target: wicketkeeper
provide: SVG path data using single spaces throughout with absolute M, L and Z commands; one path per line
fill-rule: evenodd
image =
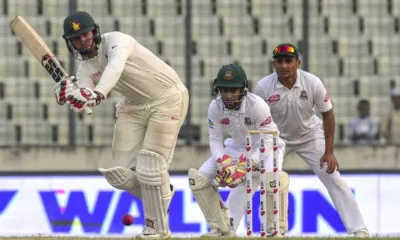
M 223 66 L 219 71 L 214 86 L 219 95 L 209 106 L 208 115 L 209 143 L 212 156 L 197 170 L 193 168 L 189 170 L 189 179 L 190 187 L 211 229 L 211 231 L 204 236 L 213 237 L 233 236 L 245 212 L 246 190 L 243 183 L 245 176 L 245 166 L 246 160 L 245 156 L 246 148 L 245 138 L 247 130 L 278 131 L 270 113 L 269 107 L 260 97 L 248 92 L 248 82 L 245 72 L 241 66 L 231 64 Z M 281 210 L 280 221 L 281 231 L 287 231 L 287 216 L 289 179 L 287 173 L 280 171 L 280 202 Z M 266 147 L 270 146 L 265 159 L 268 173 L 267 174 L 269 181 L 273 181 L 272 168 L 272 135 L 266 135 Z M 252 138 L 254 152 L 251 157 L 256 167 L 259 163 L 258 156 L 259 152 L 257 144 L 260 142 L 259 135 Z M 272 208 L 272 191 L 268 192 L 267 207 L 271 210 L 268 214 L 268 229 L 273 230 L 272 221 L 273 217 Z M 228 187 L 232 189 L 227 201 L 227 206 L 222 202 L 217 187 Z M 279 168 L 281 171 L 285 146 L 283 141 L 279 139 L 277 154 Z M 254 178 L 254 191 L 259 186 L 259 174 L 255 173 Z M 230 138 L 224 140 L 224 133 L 229 134 Z

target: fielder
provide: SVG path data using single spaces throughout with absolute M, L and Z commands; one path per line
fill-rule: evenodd
M 190 187 L 212 231 L 203 236 L 212 237 L 219 237 L 234 236 L 237 227 L 245 212 L 246 190 L 242 182 L 245 177 L 246 130 L 278 131 L 277 127 L 272 119 L 268 105 L 259 97 L 247 91 L 248 81 L 244 70 L 238 65 L 224 65 L 219 71 L 213 87 L 221 95 L 211 102 L 208 112 L 209 142 L 212 155 L 199 169 L 189 169 L 189 181 Z M 280 171 L 281 203 L 281 226 L 287 225 L 288 190 L 289 180 L 287 173 Z M 267 152 L 265 161 L 268 172 L 272 172 L 272 136 L 266 135 Z M 218 192 L 218 187 L 227 187 L 235 189 L 236 193 L 230 195 L 227 202 L 228 208 L 223 203 Z M 252 155 L 255 165 L 259 164 L 258 154 L 259 136 L 253 136 L 252 140 L 254 151 Z M 278 144 L 279 148 L 277 152 L 279 169 L 281 170 L 284 152 L 284 144 L 281 139 Z M 259 180 L 254 180 L 253 189 L 258 188 Z M 231 137 L 224 142 L 224 133 L 228 133 Z M 272 204 L 272 194 L 270 192 L 267 203 Z M 273 180 L 272 173 L 268 173 L 269 182 Z
M 269 75 L 259 81 L 254 93 L 263 98 L 269 105 L 271 109 L 271 113 L 280 131 L 282 139 L 286 142 L 286 154 L 295 153 L 299 155 L 312 169 L 326 187 L 341 218 L 348 232 L 358 237 L 368 237 L 369 233 L 365 225 L 359 209 L 354 197 L 350 189 L 345 182 L 341 179 L 339 171 L 339 165 L 334 155 L 334 142 L 335 120 L 332 105 L 327 92 L 322 82 L 319 78 L 312 74 L 299 69 L 301 62 L 298 51 L 294 45 L 285 43 L 278 46 L 273 50 L 274 66 L 276 72 Z M 322 120 L 315 115 L 314 106 L 322 114 Z
M 64 38 L 71 53 L 81 60 L 77 73 L 77 77 L 80 82 L 79 88 L 74 86 L 71 79 L 65 79 L 54 86 L 58 103 L 67 103 L 79 113 L 85 107 L 89 106 L 94 107 L 107 98 L 112 89 L 124 95 L 116 107 L 116 120 L 112 147 L 114 166 L 99 169 L 109 184 L 118 189 L 127 191 L 142 199 L 146 224 L 143 232 L 136 237 L 142 239 L 156 238 L 161 239 L 167 239 L 171 237 L 168 221 L 168 209 L 174 191 L 170 185 L 168 169 L 174 150 L 179 130 L 187 112 L 188 104 L 188 92 L 175 71 L 129 35 L 119 32 L 100 34 L 99 27 L 87 12 L 76 12 L 67 17 L 64 22 Z

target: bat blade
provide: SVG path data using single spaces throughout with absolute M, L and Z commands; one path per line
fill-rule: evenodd
M 19 38 L 22 43 L 29 49 L 32 54 L 47 71 L 55 82 L 58 82 L 67 77 L 69 77 L 67 73 L 60 63 L 59 63 L 54 54 L 33 27 L 21 16 L 17 16 L 10 22 L 10 27 Z M 85 106 L 84 111 L 87 114 L 91 114 L 91 109 Z
M 51 76 L 54 81 L 58 82 L 68 76 L 68 75 L 56 58 L 53 53 L 47 45 L 31 25 L 21 16 L 16 16 L 11 22 L 11 28 L 19 38 L 22 43 L 29 49 L 32 54 L 40 63 L 47 71 Z

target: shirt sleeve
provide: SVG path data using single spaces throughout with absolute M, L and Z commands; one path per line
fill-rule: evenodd
M 273 121 L 270 109 L 266 102 L 259 102 L 259 104 L 256 109 L 257 109 L 255 112 L 256 116 L 255 119 L 255 123 L 259 131 L 277 131 L 277 128 Z
M 93 89 L 95 88 L 95 84 L 91 78 L 90 77 L 89 71 L 86 70 L 89 69 L 85 67 L 85 62 L 81 62 L 78 66 L 77 72 L 76 74 L 76 78 L 78 81 L 78 86 L 81 88 L 88 88 Z
M 273 120 L 270 109 L 267 103 L 263 102 L 259 102 L 259 103 L 255 109 L 255 115 L 256 113 L 255 121 L 255 125 L 257 129 L 257 130 L 271 132 L 278 132 L 279 136 L 279 132 L 277 127 Z M 273 139 L 273 135 L 271 134 L 265 134 L 264 137 L 266 146 L 272 146 Z M 272 152 L 268 151 L 267 151 L 267 156 Z
M 262 80 L 260 80 L 257 85 L 253 92 L 255 94 L 262 98 L 265 101 L 267 101 L 265 92 L 262 86 L 261 81 Z
M 132 51 L 135 42 L 127 35 L 121 33 L 109 36 L 107 44 L 105 44 L 106 49 L 105 50 L 108 61 L 107 65 L 99 81 L 94 90 L 100 92 L 103 96 L 107 96 L 108 94 L 117 83 L 120 78 L 123 71 L 128 58 Z
M 210 149 L 211 153 L 216 159 L 223 156 L 225 151 L 224 150 L 224 146 L 223 144 L 224 140 L 222 124 L 220 123 L 219 118 L 220 113 L 218 111 L 216 102 L 213 100 L 209 107 L 208 112 L 208 121 L 209 141 Z
M 332 105 L 327 91 L 321 80 L 320 81 L 319 77 L 317 83 L 315 87 L 314 98 L 313 100 L 319 112 L 324 113 L 322 112 L 326 112 L 332 109 Z

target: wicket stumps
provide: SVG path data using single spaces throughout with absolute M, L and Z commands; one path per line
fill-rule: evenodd
M 252 213 L 253 215 L 252 198 L 253 194 L 252 181 L 253 164 L 252 159 L 252 144 L 251 135 L 259 135 L 260 137 L 259 159 L 260 165 L 260 216 L 261 220 L 260 229 L 260 235 L 264 238 L 267 234 L 267 206 L 266 202 L 267 198 L 267 177 L 265 163 L 265 135 L 269 134 L 273 136 L 273 182 L 269 184 L 273 191 L 273 230 L 271 234 L 280 236 L 279 229 L 279 174 L 277 154 L 278 146 L 278 132 L 274 131 L 259 131 L 255 130 L 246 132 L 246 175 L 245 179 L 246 195 L 246 214 L 247 236 L 251 236 L 253 233 L 253 228 Z

